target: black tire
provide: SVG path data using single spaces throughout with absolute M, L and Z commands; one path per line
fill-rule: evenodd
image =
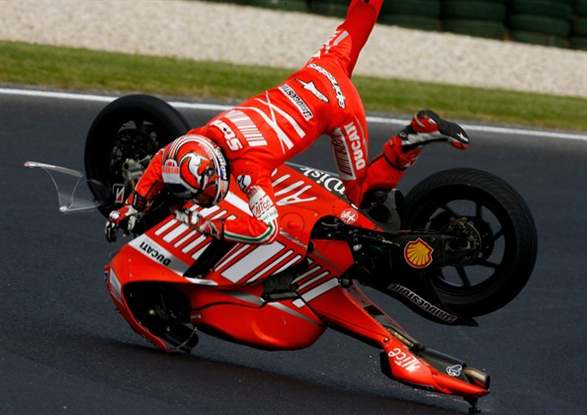
M 442 24 L 445 31 L 460 34 L 495 39 L 504 39 L 506 32 L 506 28 L 502 23 L 479 20 L 471 20 L 449 19 L 443 21 Z
M 456 19 L 486 20 L 502 22 L 506 15 L 506 6 L 501 3 L 495 3 L 487 1 L 450 0 L 442 2 L 442 14 L 443 18 Z
M 100 211 L 106 217 L 115 206 L 112 186 L 117 183 L 125 184 L 127 196 L 133 187 L 124 180 L 121 172 L 123 161 L 127 158 L 140 159 L 153 154 L 159 149 L 189 130 L 189 125 L 182 115 L 167 103 L 155 97 L 144 95 L 129 95 L 115 100 L 109 104 L 101 111 L 93 122 L 87 136 L 84 156 L 86 176 L 90 184 L 90 188 L 97 200 L 101 202 Z M 136 140 L 142 140 L 137 144 Z
M 475 264 L 430 269 L 430 275 L 440 297 L 446 305 L 462 315 L 472 317 L 487 314 L 501 308 L 514 299 L 526 284 L 534 268 L 537 250 L 537 236 L 533 218 L 524 200 L 507 182 L 491 174 L 480 170 L 464 168 L 443 171 L 432 175 L 415 186 L 407 195 L 405 201 L 405 215 L 403 228 L 415 230 L 429 230 L 446 231 L 442 229 L 444 220 L 449 227 L 455 217 L 466 217 L 478 234 L 483 246 L 480 256 L 474 259 Z M 469 280 L 468 271 L 491 270 L 491 276 L 478 283 Z M 455 211 L 463 208 L 450 207 L 450 203 L 474 204 L 473 215 L 469 216 Z M 450 271 L 457 272 L 462 281 L 462 285 L 452 283 L 446 278 Z M 492 262 L 499 256 L 503 258 L 497 263 Z M 462 277 L 460 268 L 465 270 L 465 277 Z M 502 227 L 496 231 L 497 226 Z
M 381 12 L 382 14 L 386 14 L 409 15 L 430 18 L 437 18 L 440 14 L 440 1 L 436 0 L 385 0 L 382 7 Z
M 565 20 L 547 17 L 521 14 L 510 15 L 509 21 L 509 25 L 512 30 L 519 31 L 523 31 L 546 34 L 547 35 L 562 37 L 567 37 L 571 30 L 571 22 Z
M 568 47 L 568 40 L 565 38 L 554 36 L 547 35 L 539 33 L 535 33 L 522 31 L 512 31 L 510 34 L 511 39 L 515 41 L 523 43 L 555 47 L 564 48 Z
M 573 13 L 573 9 L 571 5 L 559 1 L 547 0 L 512 0 L 510 7 L 510 14 L 523 14 L 541 16 L 569 20 Z
M 432 18 L 418 16 L 404 15 L 382 14 L 379 18 L 379 23 L 398 26 L 406 28 L 423 30 L 427 30 L 436 31 L 440 29 L 440 24 L 439 20 Z

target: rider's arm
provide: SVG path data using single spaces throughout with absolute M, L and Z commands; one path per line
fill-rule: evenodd
M 135 204 L 138 198 L 138 200 L 142 199 L 145 203 L 151 200 L 161 192 L 164 186 L 162 175 L 162 165 L 163 155 L 165 148 L 164 149 L 159 150 L 152 159 L 147 168 L 139 180 L 135 187 L 133 196 L 131 195 Z
M 244 215 L 234 220 L 220 220 L 210 221 L 209 224 L 213 227 L 207 232 L 204 224 L 204 232 L 215 234 L 215 236 L 225 240 L 255 244 L 264 244 L 273 242 L 279 233 L 278 216 L 278 211 L 274 200 L 273 189 L 269 174 L 250 171 L 250 174 L 238 174 L 237 180 L 240 184 L 241 188 L 248 198 L 248 203 L 252 216 Z

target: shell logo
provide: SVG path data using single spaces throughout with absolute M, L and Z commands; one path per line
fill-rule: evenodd
M 432 254 L 434 251 L 430 245 L 420 238 L 416 239 L 418 240 L 408 242 L 404 249 L 404 257 L 407 263 L 412 267 L 418 269 L 422 269 L 428 267 L 432 263 L 433 259 Z

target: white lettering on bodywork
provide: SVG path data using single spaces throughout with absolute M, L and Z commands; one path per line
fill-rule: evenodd
M 395 348 L 388 352 L 388 357 L 392 358 L 395 364 L 396 365 L 410 372 L 418 370 L 421 366 L 418 360 L 413 356 L 403 351 L 399 348 Z

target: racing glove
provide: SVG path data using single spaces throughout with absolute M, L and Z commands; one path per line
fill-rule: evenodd
M 108 242 L 115 242 L 117 238 L 116 234 L 118 229 L 122 229 L 124 234 L 127 235 L 131 233 L 143 215 L 143 209 L 146 204 L 143 198 L 137 195 L 133 192 L 124 206 L 117 210 L 114 210 L 110 212 L 105 228 L 105 236 Z
M 433 111 L 427 110 L 421 110 L 413 118 L 411 122 L 399 135 L 402 141 L 402 148 L 406 151 L 434 142 L 448 142 L 457 149 L 461 150 L 465 150 L 469 147 L 470 140 L 464 129 L 457 124 L 443 119 Z

